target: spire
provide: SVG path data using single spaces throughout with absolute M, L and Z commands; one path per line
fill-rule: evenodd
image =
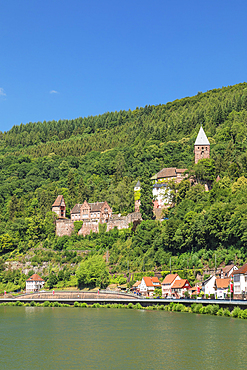
M 138 181 L 136 185 L 135 184 L 135 188 L 141 187 L 141 185 L 139 179 L 138 180 Z
M 202 126 L 201 126 L 197 137 L 194 145 L 196 146 L 199 145 L 199 146 L 202 145 L 210 145 L 210 144 L 206 135 L 204 131 Z

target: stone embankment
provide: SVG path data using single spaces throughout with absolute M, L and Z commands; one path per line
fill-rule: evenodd
M 99 294 L 97 291 L 93 292 L 77 291 L 54 291 L 54 295 L 52 291 L 47 292 L 41 292 L 19 295 L 21 296 L 16 297 L 16 300 L 22 299 L 41 300 L 50 300 L 50 299 L 59 301 L 60 300 L 72 300 L 97 299 L 131 299 L 129 300 L 137 299 L 136 295 L 125 293 L 115 292 L 99 291 Z

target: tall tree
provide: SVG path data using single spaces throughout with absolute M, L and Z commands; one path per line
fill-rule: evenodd
M 142 215 L 143 220 L 150 220 L 154 218 L 153 209 L 153 198 L 152 187 L 152 183 L 148 176 L 144 178 L 143 178 L 141 182 L 141 190 L 140 203 L 141 201 L 140 211 Z

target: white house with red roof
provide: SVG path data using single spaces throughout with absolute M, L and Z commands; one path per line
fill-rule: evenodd
M 38 291 L 44 287 L 45 282 L 39 275 L 35 274 L 33 274 L 30 278 L 26 280 L 26 293 Z
M 149 296 L 153 296 L 153 295 L 155 288 L 160 288 L 161 286 L 161 285 L 158 278 L 156 277 L 143 277 L 139 286 L 139 290 L 142 295 Z
M 171 296 L 171 288 L 175 281 L 181 279 L 178 274 L 168 274 L 165 278 L 161 284 L 162 288 L 162 297 L 166 298 Z
M 244 265 L 237 270 L 232 273 L 234 288 L 234 298 L 237 299 L 241 299 L 243 294 L 246 294 L 247 292 L 247 263 L 244 264 Z
M 185 279 L 175 280 L 171 288 L 172 294 L 173 295 L 178 298 L 184 297 L 184 295 L 185 291 L 189 291 L 187 290 L 191 288 L 191 286 L 186 278 Z
M 230 286 L 231 278 L 216 278 L 215 281 L 215 288 L 217 299 L 223 299 L 227 298 L 228 294 L 228 290 L 230 293 Z

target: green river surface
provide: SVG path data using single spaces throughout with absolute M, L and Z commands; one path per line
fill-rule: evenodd
M 77 308 L 4 307 L 0 307 L 0 369 L 142 369 L 234 369 L 247 369 L 247 320 L 175 312 L 114 309 L 101 308 L 97 309 Z

